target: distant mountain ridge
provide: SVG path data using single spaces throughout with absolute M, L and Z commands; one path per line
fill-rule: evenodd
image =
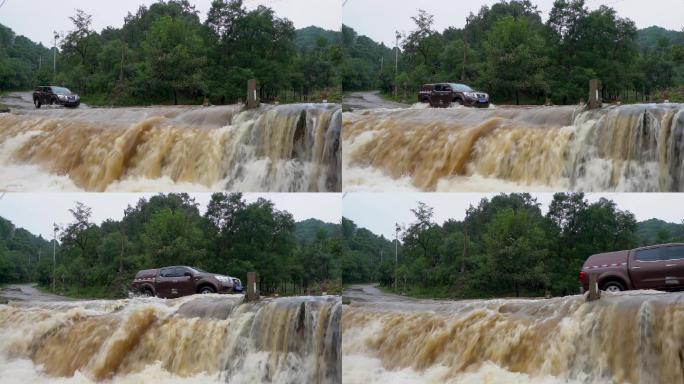
M 316 26 L 310 26 L 295 31 L 295 42 L 298 49 L 308 51 L 315 49 L 319 39 L 324 38 L 327 42 L 327 44 L 337 44 L 341 43 L 342 33 L 338 31 L 327 30 Z
M 636 40 L 642 50 L 649 50 L 657 48 L 660 40 L 667 40 L 670 45 L 675 44 L 684 44 L 684 32 L 680 31 L 669 30 L 658 26 L 652 26 L 650 27 L 638 30 Z
M 658 219 L 653 218 L 645 221 L 638 222 L 637 233 L 643 245 L 672 242 L 679 242 L 684 241 L 684 224 L 671 223 Z
M 313 218 L 295 223 L 294 235 L 298 242 L 306 244 L 309 244 L 314 241 L 319 231 L 324 231 L 327 236 L 335 236 L 340 234 L 341 228 L 339 224 L 329 223 Z

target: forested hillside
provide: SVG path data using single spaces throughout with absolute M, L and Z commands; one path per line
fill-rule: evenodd
M 538 7 L 528 0 L 502 0 L 491 6 L 485 6 L 468 17 L 466 28 L 451 27 L 439 32 L 434 27 L 434 16 L 422 10 L 413 18 L 415 28 L 400 38 L 401 53 L 397 81 L 400 98 L 413 100 L 420 84 L 435 82 L 464 82 L 491 94 L 496 103 L 544 103 L 547 97 L 557 104 L 574 104 L 587 96 L 589 79 L 596 78 L 602 79 L 604 100 L 635 101 L 661 100 L 684 101 L 684 33 L 652 27 L 638 32 L 633 21 L 622 17 L 607 5 L 590 12 L 585 0 L 560 0 L 555 2 L 548 21 L 543 23 Z M 392 51 L 383 48 L 347 27 L 342 30 L 346 59 L 342 71 L 345 90 L 378 88 L 390 94 L 395 80 Z M 379 73 L 381 57 L 386 65 L 389 58 L 392 62 Z
M 317 231 L 312 238 L 298 243 L 295 234 L 296 224 L 289 212 L 276 210 L 271 201 L 261 199 L 252 203 L 246 203 L 241 194 L 216 193 L 212 197 L 205 214 L 201 216 L 198 204 L 187 194 L 158 195 L 148 199 L 142 198 L 133 206 L 127 207 L 123 221 L 107 220 L 99 225 L 92 222 L 90 208 L 78 202 L 71 211 L 74 220 L 59 229 L 57 235 L 60 246 L 57 251 L 56 291 L 71 295 L 82 296 L 119 297 L 127 294 L 127 287 L 138 270 L 173 265 L 195 266 L 208 271 L 236 276 L 246 280 L 247 271 L 258 271 L 262 292 L 286 294 L 316 292 L 324 285 L 329 293 L 340 284 L 341 239 L 339 234 Z M 20 229 L 14 230 L 9 222 L 1 221 L 0 246 L 0 283 L 36 281 L 48 288 L 52 278 L 52 249 L 49 243 Z M 9 265 L 13 273 L 3 273 Z M 38 261 L 41 250 L 43 257 Z
M 51 262 L 53 253 L 52 243 L 39 236 L 35 236 L 25 229 L 16 227 L 9 221 L 0 216 L 0 284 L 27 281 L 39 273 L 44 271 L 48 258 Z
M 587 257 L 596 253 L 626 249 L 657 243 L 684 242 L 684 225 L 670 224 L 657 220 L 649 220 L 638 224 L 631 212 L 620 210 L 613 201 L 605 199 L 590 204 L 582 193 L 572 194 L 558 193 L 554 197 L 547 214 L 543 214 L 539 203 L 528 194 L 503 194 L 490 199 L 484 199 L 468 210 L 466 220 L 448 220 L 442 224 L 435 223 L 433 209 L 422 202 L 413 210 L 414 221 L 400 232 L 401 245 L 398 254 L 398 268 L 395 272 L 394 252 L 391 243 L 380 241 L 371 233 L 361 236 L 356 242 L 363 245 L 356 248 L 352 259 L 343 259 L 342 270 L 344 281 L 375 281 L 392 288 L 397 274 L 398 291 L 420 296 L 470 298 L 474 297 L 527 296 L 544 295 L 547 290 L 556 296 L 578 293 L 578 273 Z M 353 228 L 355 233 L 366 231 L 357 229 L 349 220 L 343 219 L 343 228 Z M 378 255 L 383 249 L 386 257 L 390 248 L 390 256 L 380 261 Z
M 35 79 L 39 77 L 41 72 L 52 68 L 52 54 L 50 50 L 40 44 L 35 43 L 23 36 L 16 36 L 12 30 L 0 24 L 0 91 L 19 89 L 26 89 L 30 88 Z
M 638 223 L 637 233 L 640 243 L 644 245 L 659 244 L 671 242 L 684 242 L 684 224 L 680 223 L 670 223 L 657 219 L 651 219 Z
M 311 218 L 297 223 L 295 225 L 295 237 L 299 243 L 309 244 L 315 240 L 319 234 L 327 236 L 340 236 L 340 228 L 339 224 L 327 223 L 320 220 Z
M 78 10 L 72 18 L 73 28 L 58 40 L 57 74 L 52 72 L 51 57 L 45 48 L 33 48 L 33 54 L 19 57 L 20 62 L 10 59 L 18 57 L 14 49 L 7 52 L 0 47 L 0 85 L 3 89 L 27 89 L 37 84 L 61 84 L 82 95 L 87 102 L 105 104 L 200 103 L 206 95 L 213 104 L 232 103 L 244 98 L 247 79 L 258 78 L 260 95 L 263 100 L 295 101 L 318 100 L 320 91 L 328 90 L 332 99 L 340 84 L 339 65 L 342 59 L 341 48 L 334 32 L 308 28 L 298 33 L 290 20 L 278 17 L 271 8 L 260 6 L 249 12 L 241 0 L 219 0 L 213 2 L 204 22 L 192 4 L 186 0 L 160 0 L 148 7 L 142 6 L 127 15 L 121 28 L 109 27 L 101 31 L 92 30 L 92 16 Z M 32 46 L 27 38 L 15 37 L 4 27 L 0 31 L 4 46 Z M 44 63 L 39 70 L 40 55 Z

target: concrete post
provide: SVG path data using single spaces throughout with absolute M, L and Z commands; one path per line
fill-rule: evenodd
M 590 273 L 592 274 L 589 274 L 589 290 L 587 298 L 587 302 L 599 300 L 601 296 L 600 290 L 598 288 L 597 279 L 598 275 L 594 273 Z
M 249 79 L 247 86 L 247 109 L 253 109 L 259 107 L 259 101 L 257 93 L 257 79 Z
M 601 81 L 597 79 L 591 79 L 590 82 L 589 100 L 588 109 L 597 109 L 602 107 L 601 88 Z
M 247 287 L 246 298 L 245 296 L 246 301 L 259 301 L 259 293 L 257 287 L 257 276 L 256 272 L 248 272 L 247 277 Z

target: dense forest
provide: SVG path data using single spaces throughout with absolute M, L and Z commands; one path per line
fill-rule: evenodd
M 121 297 L 128 293 L 127 287 L 138 270 L 173 265 L 189 265 L 213 272 L 239 277 L 245 281 L 247 271 L 256 271 L 259 275 L 261 291 L 265 293 L 296 294 L 340 291 L 340 259 L 344 248 L 338 225 L 312 220 L 296 223 L 289 212 L 277 210 L 271 201 L 263 199 L 248 204 L 240 193 L 229 194 L 217 193 L 212 196 L 204 214 L 200 214 L 199 206 L 188 194 L 156 195 L 148 199 L 143 198 L 125 210 L 123 220 L 107 220 L 99 225 L 91 221 L 91 209 L 79 202 L 70 211 L 74 220 L 57 230 L 58 246 L 56 250 L 56 291 L 67 295 L 93 297 Z M 50 242 L 35 236 L 3 219 L 0 223 L 0 283 L 36 281 L 49 290 L 53 279 L 52 246 Z
M 339 68 L 342 58 L 339 32 L 326 31 L 315 26 L 296 31 L 291 21 L 277 16 L 272 9 L 262 6 L 248 11 L 241 0 L 214 0 L 203 23 L 198 12 L 188 0 L 160 0 L 148 7 L 143 6 L 126 17 L 122 28 L 109 27 L 99 32 L 92 30 L 92 17 L 80 10 L 71 18 L 73 29 L 58 38 L 57 71 L 53 72 L 53 51 L 15 34 L 9 29 L 0 25 L 0 90 L 24 90 L 36 85 L 54 84 L 63 85 L 78 93 L 89 103 L 106 104 L 201 103 L 206 95 L 213 104 L 231 103 L 245 98 L 247 79 L 258 78 L 261 99 L 271 101 L 317 101 L 325 91 L 331 100 L 339 96 L 340 80 Z
M 555 296 L 578 293 L 578 274 L 586 258 L 595 253 L 633 248 L 637 246 L 671 242 L 684 242 L 684 224 L 668 223 L 655 219 L 637 223 L 633 214 L 619 209 L 613 201 L 605 199 L 590 204 L 582 193 L 557 193 L 544 216 L 538 202 L 528 194 L 499 195 L 490 199 L 482 199 L 477 205 L 469 207 L 465 220 L 449 220 L 440 225 L 434 221 L 432 208 L 421 202 L 412 210 L 415 220 L 399 232 L 398 267 L 395 272 L 394 246 L 392 242 L 357 227 L 347 219 L 343 219 L 342 234 L 350 244 L 352 252 L 343 254 L 342 271 L 344 283 L 377 281 L 389 288 L 394 286 L 396 272 L 398 291 L 420 296 L 469 298 L 473 297 L 530 296 L 544 295 L 548 291 Z
M 478 13 L 468 15 L 466 28 L 451 27 L 441 32 L 434 29 L 434 16 L 422 10 L 413 18 L 415 29 L 401 36 L 398 74 L 395 79 L 395 51 L 364 36 L 358 36 L 352 28 L 343 25 L 343 42 L 345 58 L 341 71 L 344 91 L 380 89 L 390 96 L 397 83 L 398 98 L 413 101 L 421 84 L 435 82 L 464 82 L 480 90 L 489 92 L 497 103 L 545 103 L 548 97 L 555 104 L 573 104 L 587 97 L 589 80 L 595 78 L 602 80 L 604 100 L 613 101 L 684 101 L 684 32 L 670 31 L 657 27 L 637 30 L 633 21 L 619 16 L 614 9 L 604 5 L 590 12 L 584 0 L 556 0 L 546 23 L 542 22 L 539 9 L 529 0 L 503 0 L 491 6 L 483 6 Z

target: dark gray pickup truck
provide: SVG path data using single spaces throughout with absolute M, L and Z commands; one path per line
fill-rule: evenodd
M 635 249 L 597 254 L 590 256 L 585 262 L 579 275 L 581 290 L 586 291 L 589 287 L 589 274 L 597 274 L 597 281 L 599 289 L 614 292 L 639 289 L 670 290 L 679 290 L 684 289 L 684 244 L 675 243 L 650 246 Z

